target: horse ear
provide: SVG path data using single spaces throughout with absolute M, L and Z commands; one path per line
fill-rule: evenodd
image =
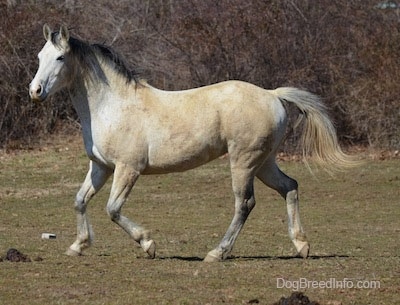
M 44 38 L 47 40 L 45 41 L 49 41 L 51 38 L 51 34 L 52 32 L 50 28 L 47 24 L 44 24 L 43 28 L 43 32 Z
M 61 46 L 65 49 L 63 50 L 68 51 L 69 49 L 69 40 L 70 36 L 69 33 L 68 28 L 63 25 L 60 28 L 60 40 Z
M 63 25 L 60 28 L 60 29 L 61 40 L 65 40 L 63 41 L 67 42 L 69 41 L 69 31 L 67 27 Z

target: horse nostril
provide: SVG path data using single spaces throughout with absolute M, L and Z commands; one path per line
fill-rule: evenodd
M 43 98 L 44 92 L 44 88 L 42 84 L 40 83 L 31 83 L 30 85 L 29 94 L 31 98 L 31 99 L 36 100 L 42 100 Z
M 38 85 L 38 87 L 36 91 L 36 94 L 40 96 L 42 92 L 42 86 L 40 85 Z

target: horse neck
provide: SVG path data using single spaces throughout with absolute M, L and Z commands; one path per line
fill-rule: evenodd
M 93 126 L 95 129 L 96 127 L 92 125 L 96 125 L 95 115 L 97 110 L 100 105 L 101 101 L 101 86 L 106 86 L 103 83 L 95 85 L 92 81 L 84 80 L 81 76 L 76 78 L 69 89 L 69 92 L 72 103 L 78 115 L 79 119 L 82 129 L 82 134 L 86 151 L 90 154 L 91 153 L 94 142 L 92 131 Z
M 70 96 L 75 109 L 81 121 L 82 126 L 87 125 L 88 127 L 92 125 L 93 114 L 98 113 L 99 108 L 110 102 L 114 104 L 117 103 L 118 99 L 110 99 L 111 94 L 117 95 L 121 93 L 120 90 L 126 90 L 127 87 L 121 86 L 117 75 L 112 70 L 102 66 L 102 72 L 104 72 L 104 79 L 97 78 L 93 75 L 82 76 L 82 73 L 77 73 L 71 86 L 70 87 Z
M 70 98 L 77 113 L 81 122 L 83 128 L 86 126 L 90 126 L 91 122 L 91 117 L 90 113 L 93 112 L 98 105 L 96 105 L 96 101 L 99 101 L 98 96 L 101 92 L 100 88 L 101 84 L 100 83 L 96 84 L 94 81 L 84 77 L 78 72 L 71 85 L 69 89 Z
M 88 91 L 85 85 L 83 80 L 78 82 L 75 81 L 69 90 L 69 94 L 73 105 L 77 113 L 81 123 L 83 127 L 88 124 L 90 125 L 90 117 L 89 100 L 89 96 Z

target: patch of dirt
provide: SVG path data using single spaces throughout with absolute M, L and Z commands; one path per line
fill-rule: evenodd
M 273 303 L 273 305 L 319 305 L 319 303 L 314 301 L 310 301 L 308 297 L 301 292 L 293 292 L 288 298 L 283 297 L 277 302 Z
M 0 257 L 0 262 L 8 260 L 8 261 L 13 262 L 31 262 L 32 260 L 26 255 L 22 253 L 16 249 L 12 248 L 10 248 L 4 257 Z M 39 256 L 33 259 L 35 261 L 40 261 L 44 260 Z
M 31 259 L 26 255 L 25 255 L 16 249 L 12 248 L 10 248 L 7 252 L 6 256 L 3 258 L 1 259 L 3 260 L 7 260 L 13 262 L 31 262 Z

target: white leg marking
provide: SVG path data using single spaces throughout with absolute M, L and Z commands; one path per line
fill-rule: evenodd
M 254 177 L 250 176 L 249 170 L 236 171 L 232 170 L 232 181 L 235 198 L 235 213 L 231 223 L 225 235 L 218 246 L 207 254 L 204 260 L 206 262 L 217 262 L 226 259 L 232 250 L 235 242 L 248 216 L 255 205 L 254 191 L 253 186 Z
M 289 235 L 299 254 L 304 258 L 308 256 L 310 247 L 300 221 L 298 192 L 297 190 L 298 186 L 296 181 L 283 173 L 278 167 L 274 159 L 266 162 L 256 175 L 263 183 L 279 192 L 283 198 L 285 198 L 287 205 Z
M 90 246 L 92 241 L 93 235 L 86 212 L 87 205 L 90 200 L 101 188 L 111 174 L 112 171 L 95 163 L 91 160 L 89 169 L 84 182 L 81 187 L 76 196 L 75 204 L 75 208 L 77 215 L 77 239 L 69 248 L 66 253 L 68 255 L 73 256 L 82 255 L 82 250 Z
M 156 246 L 154 241 L 150 239 L 149 232 L 144 229 L 120 213 L 121 209 L 127 198 L 133 186 L 139 177 L 140 174 L 130 167 L 123 165 L 118 165 L 115 170 L 114 177 L 109 199 L 107 205 L 107 212 L 112 220 L 128 233 L 135 241 L 139 243 L 143 250 L 148 254 L 150 258 L 155 258 Z
M 297 190 L 293 190 L 288 192 L 286 198 L 287 203 L 288 221 L 288 225 L 289 235 L 297 250 L 300 256 L 304 258 L 308 257 L 310 246 L 308 242 L 305 234 L 301 225 L 300 219 L 299 208 L 299 203 L 298 199 Z

